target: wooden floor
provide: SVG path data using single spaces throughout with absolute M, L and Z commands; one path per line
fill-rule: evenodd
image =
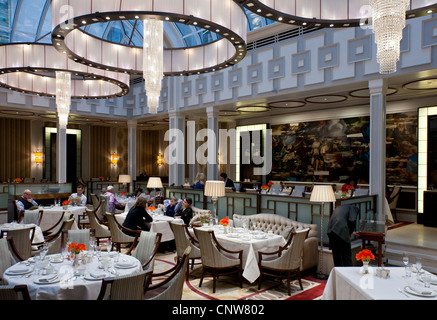
M 402 257 L 404 252 L 410 256 L 410 263 L 415 263 L 415 258 L 420 256 L 423 260 L 423 268 L 431 272 L 437 273 L 437 228 L 427 227 L 421 224 L 412 223 L 401 227 L 392 229 L 387 231 L 385 244 L 386 246 L 386 255 L 389 265 L 403 266 Z

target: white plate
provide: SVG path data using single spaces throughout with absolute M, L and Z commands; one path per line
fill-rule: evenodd
M 61 257 L 51 257 L 50 260 L 50 262 L 55 263 L 60 263 L 64 261 L 65 260 Z
M 121 265 L 118 263 L 114 265 L 114 267 L 123 269 L 127 269 L 131 268 L 136 267 L 136 264 L 134 262 L 130 262 L 132 263 L 130 264 L 127 263 L 129 262 L 125 263 L 122 265 Z
M 33 271 L 33 268 L 31 267 L 23 267 L 19 268 L 12 268 L 8 271 L 5 273 L 8 275 L 21 275 L 29 273 Z M 11 271 L 15 269 L 20 270 L 20 272 L 13 272 Z
M 89 274 L 87 274 L 84 278 L 84 279 L 92 281 L 98 281 L 102 280 L 108 276 L 104 275 L 101 277 L 96 278 L 92 276 Z
M 437 296 L 437 292 L 433 290 L 429 290 L 432 291 L 432 294 L 428 295 L 424 295 L 416 292 L 409 287 L 410 286 L 405 286 L 404 289 L 404 291 L 410 294 L 422 297 L 427 297 L 432 298 L 430 297 L 435 297 Z
M 262 239 L 266 239 L 267 238 L 266 235 L 254 235 L 253 238 L 256 239 L 261 240 Z
M 437 278 L 434 277 L 436 276 L 432 276 L 430 284 L 433 285 L 437 285 Z M 425 282 L 422 279 L 423 274 L 421 272 L 421 275 L 416 278 L 421 282 Z
M 42 284 L 40 285 L 47 284 L 51 284 L 55 283 L 60 282 L 60 280 L 59 276 L 56 276 L 55 278 L 49 281 L 40 281 L 41 278 L 34 280 L 34 283 L 37 284 Z
M 240 236 L 240 234 L 236 233 L 230 233 L 232 234 L 228 234 L 227 237 L 234 238 L 239 238 Z

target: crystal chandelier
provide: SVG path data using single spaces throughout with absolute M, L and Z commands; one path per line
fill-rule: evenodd
M 151 20 L 147 19 L 143 21 L 144 28 L 143 39 L 143 75 L 145 82 L 145 88 L 147 96 L 147 103 L 150 113 L 156 113 L 159 105 L 159 99 L 162 85 L 163 73 L 163 21 L 159 20 Z
M 407 7 L 411 1 L 405 0 L 370 0 L 370 5 L 372 9 L 372 17 L 373 31 L 375 35 L 375 42 L 377 45 L 377 61 L 380 66 L 380 74 L 387 74 L 397 72 L 396 64 L 400 57 L 400 43 L 405 25 Z
M 56 71 L 56 100 L 58 116 L 59 120 L 59 124 L 61 128 L 66 128 L 68 121 L 69 114 L 70 110 L 71 98 L 71 74 L 68 72 L 60 71 Z

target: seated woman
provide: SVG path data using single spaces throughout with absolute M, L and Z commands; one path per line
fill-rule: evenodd
M 196 177 L 196 179 L 193 186 L 194 189 L 204 189 L 204 183 L 205 179 L 204 178 L 204 174 L 202 173 L 198 173 Z
M 153 193 L 152 189 L 148 188 L 139 196 L 145 198 L 146 198 L 148 203 L 150 204 L 153 203 L 154 199 L 154 191 Z
M 192 201 L 192 199 L 190 198 L 185 198 L 182 203 L 182 205 L 180 209 L 175 213 L 175 218 L 179 217 L 180 218 L 182 219 L 188 227 L 193 216 L 193 212 L 191 207 Z
M 165 213 L 166 216 L 174 217 L 178 203 L 178 199 L 174 197 L 171 197 L 170 199 L 170 203 L 167 207 Z
M 143 191 L 140 187 L 139 190 L 138 188 L 132 196 L 135 197 L 140 197 L 143 192 Z
M 126 228 L 133 230 L 138 230 L 149 231 L 149 226 L 145 223 L 149 223 L 153 221 L 153 219 L 147 212 L 148 203 L 146 198 L 142 197 L 139 197 L 133 207 L 129 211 L 122 225 Z M 130 236 L 135 236 L 135 234 L 127 231 L 123 230 L 124 233 Z

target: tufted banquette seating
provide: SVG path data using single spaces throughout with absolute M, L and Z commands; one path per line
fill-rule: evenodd
M 317 266 L 318 262 L 318 224 L 308 224 L 292 220 L 288 218 L 275 214 L 263 213 L 252 215 L 243 215 L 233 214 L 233 223 L 235 227 L 241 227 L 239 222 L 243 218 L 249 218 L 249 223 L 248 227 L 251 229 L 254 222 L 255 222 L 257 230 L 261 230 L 267 233 L 270 229 L 275 234 L 281 235 L 288 234 L 290 227 L 294 227 L 294 230 L 298 230 L 308 228 L 310 228 L 309 234 L 305 241 L 304 245 L 302 266 L 301 271 L 306 270 Z

